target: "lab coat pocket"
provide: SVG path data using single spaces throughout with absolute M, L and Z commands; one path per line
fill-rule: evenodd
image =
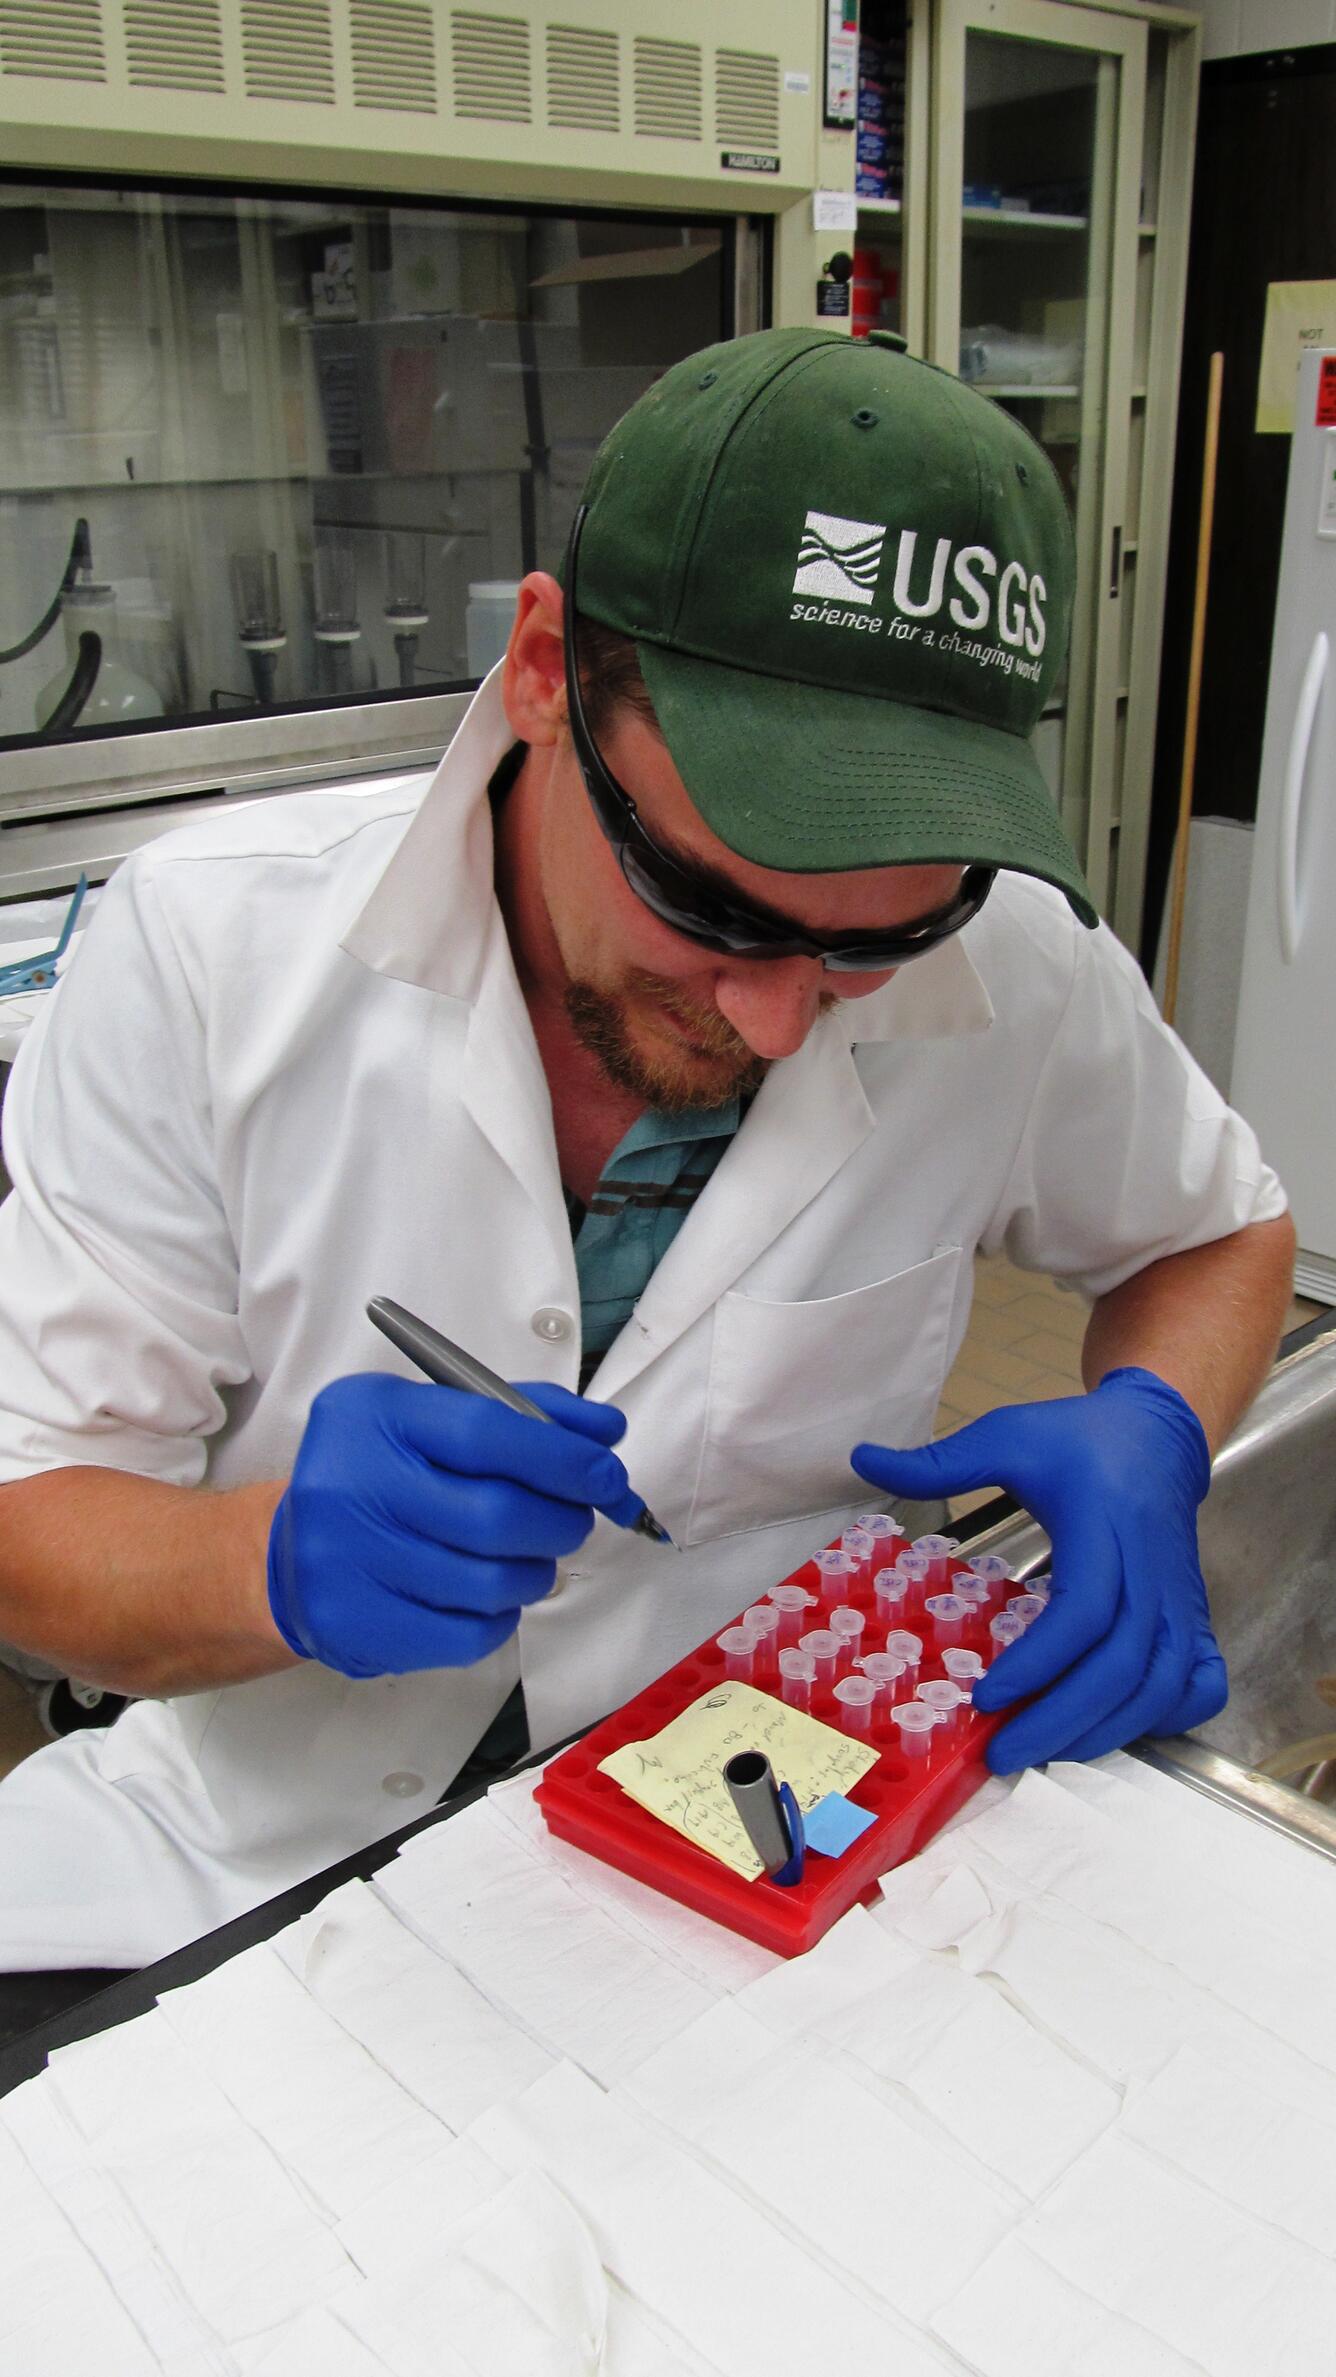
M 948 1246 L 905 1272 L 843 1294 L 813 1301 L 775 1301 L 733 1290 L 715 1309 L 704 1439 L 694 1499 L 683 1540 L 689 1545 L 776 1521 L 829 1511 L 852 1500 L 858 1489 L 849 1464 L 850 1449 L 861 1439 L 908 1446 L 926 1440 L 944 1383 L 961 1249 Z

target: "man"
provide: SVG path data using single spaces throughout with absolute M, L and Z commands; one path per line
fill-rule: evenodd
M 0 1218 L 0 1636 L 140 1700 L 113 1728 L 44 1750 L 0 1786 L 0 1959 L 11 1967 L 141 1963 L 431 1806 L 523 1688 L 529 1738 L 541 1748 L 616 1704 L 803 1558 L 867 1498 L 849 1465 L 897 1496 L 1011 1484 L 1053 1533 L 1054 1605 L 984 1687 L 994 1706 L 1039 1691 L 995 1745 L 1003 1767 L 1205 1717 L 1225 1693 L 1194 1550 L 1209 1456 L 1265 1374 L 1287 1297 L 1292 1233 L 1255 1143 L 1160 1024 L 1138 973 L 1096 921 L 1027 743 L 1064 651 L 1072 553 L 1061 492 L 1041 451 L 989 402 L 881 340 L 782 330 L 712 349 L 670 370 L 615 430 L 595 462 L 562 587 L 541 571 L 524 580 L 506 661 L 477 697 L 424 801 L 332 795 L 262 804 L 155 844 L 113 881 L 81 959 L 25 1048 L 11 1088 L 7 1155 L 16 1190 Z M 1005 1413 L 917 1454 L 956 1354 L 978 1246 L 1051 1271 L 1093 1297 L 1084 1398 Z M 556 1426 L 416 1381 L 365 1322 L 369 1296 L 403 1302 L 507 1377 L 532 1380 Z M 644 1498 L 672 1532 L 671 1551 L 630 1530 Z

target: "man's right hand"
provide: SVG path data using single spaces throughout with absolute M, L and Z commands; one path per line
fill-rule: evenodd
M 268 1545 L 268 1593 L 273 1619 L 291 1651 L 354 1677 L 469 1665 L 487 1656 L 516 1630 L 523 1607 L 543 1597 L 554 1583 L 556 1562 L 588 1537 L 596 1511 L 630 1525 L 642 1507 L 610 1447 L 626 1430 L 622 1413 L 545 1383 L 524 1388 L 555 1426 L 457 1389 L 363 1373 L 338 1379 L 315 1398 L 287 1488 L 275 1512 Z

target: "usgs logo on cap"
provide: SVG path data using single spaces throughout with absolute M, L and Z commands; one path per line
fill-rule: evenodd
M 1045 646 L 1047 589 L 1044 579 L 1015 561 L 1003 562 L 984 544 L 954 545 L 948 537 L 938 537 L 928 566 L 918 560 L 919 531 L 906 528 L 899 533 L 892 590 L 894 608 L 905 617 L 922 622 L 936 617 L 944 606 L 953 625 L 969 634 L 994 631 L 1003 645 L 1038 658 Z M 887 524 L 853 520 L 808 509 L 802 533 L 792 592 L 822 598 L 822 624 L 864 626 L 865 620 L 856 613 L 844 618 L 826 606 L 839 603 L 872 606 L 888 531 Z

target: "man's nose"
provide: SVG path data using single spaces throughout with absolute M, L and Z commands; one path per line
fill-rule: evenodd
M 797 956 L 783 959 L 744 962 L 723 970 L 717 979 L 714 994 L 717 1008 L 756 1055 L 774 1061 L 794 1053 L 804 1041 L 815 1020 L 826 979 L 818 959 Z

